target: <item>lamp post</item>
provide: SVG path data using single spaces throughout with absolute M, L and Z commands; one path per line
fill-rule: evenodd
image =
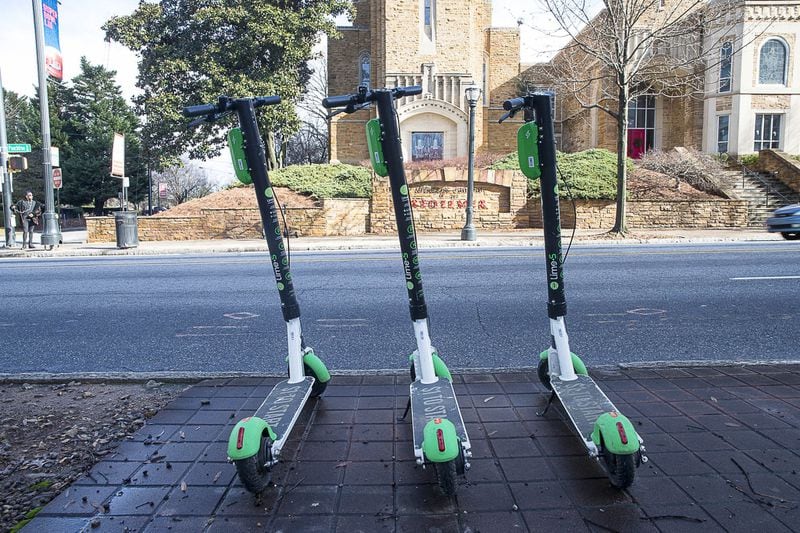
M 466 222 L 461 233 L 461 240 L 472 241 L 476 240 L 476 236 L 475 229 L 473 225 L 473 200 L 474 178 L 474 127 L 475 109 L 482 90 L 475 85 L 470 85 L 465 91 L 469 106 L 469 141 L 468 164 L 468 183 L 466 213 Z

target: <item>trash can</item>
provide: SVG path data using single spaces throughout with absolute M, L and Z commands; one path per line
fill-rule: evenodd
M 115 217 L 116 237 L 117 247 L 121 249 L 137 247 L 139 243 L 138 236 L 138 228 L 137 215 L 135 211 L 124 211 L 115 213 Z

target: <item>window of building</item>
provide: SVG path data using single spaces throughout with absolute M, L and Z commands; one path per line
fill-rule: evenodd
M 359 58 L 359 85 L 363 85 L 370 86 L 370 73 L 371 65 L 370 54 L 367 52 L 362 52 Z
M 412 144 L 411 148 L 412 154 L 412 161 L 433 160 L 442 160 L 444 153 L 443 146 L 444 136 L 444 132 L 412 132 Z
M 488 72 L 486 59 L 485 57 L 482 66 L 482 93 L 483 105 L 488 105 L 489 101 L 488 80 Z
M 424 0 L 424 26 L 432 26 L 432 0 Z
M 641 157 L 641 155 L 654 147 L 655 131 L 655 102 L 656 100 L 654 95 L 641 95 L 630 100 L 628 107 L 628 156 L 635 158 Z
M 732 88 L 732 56 L 733 50 L 731 42 L 725 42 L 722 46 L 720 52 L 720 65 L 719 88 L 719 92 L 730 92 Z
M 756 114 L 754 137 L 754 150 L 759 151 L 765 149 L 780 149 L 780 137 L 781 121 L 782 115 L 778 114 Z
M 762 45 L 759 56 L 759 84 L 786 84 L 787 48 L 785 44 L 779 39 L 769 39 Z
M 718 117 L 717 142 L 717 153 L 728 153 L 729 131 L 729 115 L 723 115 Z

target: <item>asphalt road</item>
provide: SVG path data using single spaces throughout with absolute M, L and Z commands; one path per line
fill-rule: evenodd
M 72 258 L 45 260 L 7 260 L 0 263 L 0 349 L 0 372 L 165 371 L 240 371 L 281 372 L 285 369 L 285 331 L 267 255 L 251 253 L 241 255 Z M 797 324 L 800 313 L 800 244 L 778 243 L 665 246 L 573 246 L 566 263 L 567 317 L 572 349 L 591 366 L 650 361 L 729 361 L 800 360 Z M 549 344 L 543 249 L 537 248 L 423 250 L 421 264 L 434 344 L 451 368 L 515 368 L 536 365 L 537 354 Z M 400 260 L 396 251 L 293 254 L 292 271 L 303 315 L 304 337 L 331 369 L 404 369 L 414 345 Z

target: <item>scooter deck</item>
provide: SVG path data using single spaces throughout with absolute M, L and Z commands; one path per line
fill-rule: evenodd
M 437 418 L 450 420 L 454 425 L 463 449 L 468 451 L 470 444 L 452 383 L 443 378 L 439 378 L 437 382 L 430 384 L 423 384 L 419 379 L 410 384 L 410 392 L 414 448 L 416 457 L 423 458 L 422 444 L 425 425 L 430 421 Z
M 277 383 L 253 416 L 261 418 L 267 422 L 278 437 L 272 445 L 272 454 L 277 456 L 285 443 L 310 393 L 315 380 L 312 376 L 306 376 L 303 381 L 296 383 L 290 383 L 286 380 Z
M 590 376 L 578 375 L 576 380 L 564 381 L 555 376 L 551 376 L 551 384 L 555 393 L 563 406 L 577 432 L 592 456 L 597 454 L 597 449 L 591 438 L 595 422 L 599 416 L 605 413 L 618 410 Z

